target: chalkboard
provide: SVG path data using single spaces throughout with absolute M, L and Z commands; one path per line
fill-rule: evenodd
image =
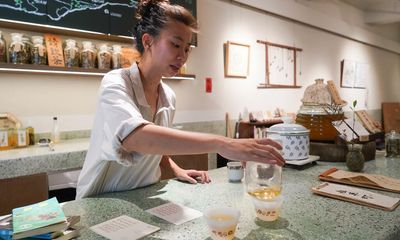
M 132 36 L 132 29 L 136 22 L 134 17 L 138 1 L 132 0 L 78 0 L 36 0 L 28 1 L 0 0 L 0 18 L 20 21 L 64 27 L 102 33 L 114 35 Z M 180 5 L 186 8 L 196 16 L 196 0 L 171 0 L 171 3 Z

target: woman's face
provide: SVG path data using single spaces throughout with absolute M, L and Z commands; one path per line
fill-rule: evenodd
M 164 30 L 161 31 L 159 37 L 156 38 L 154 43 L 151 48 L 152 63 L 155 68 L 160 70 L 162 76 L 166 77 L 170 77 L 176 75 L 179 71 L 179 70 L 186 61 L 188 57 L 190 50 L 190 44 L 192 36 L 192 32 L 190 28 L 184 24 L 180 22 L 174 21 L 169 21 L 166 26 Z

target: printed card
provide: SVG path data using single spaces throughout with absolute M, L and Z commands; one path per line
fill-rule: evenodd
M 138 239 L 150 234 L 159 230 L 160 228 L 140 221 L 125 215 L 112 219 L 94 226 L 90 227 L 91 230 L 102 236 L 112 240 L 123 239 Z
M 201 212 L 176 203 L 167 203 L 151 209 L 145 210 L 151 214 L 163 219 L 176 225 L 179 225 L 186 222 L 202 216 Z

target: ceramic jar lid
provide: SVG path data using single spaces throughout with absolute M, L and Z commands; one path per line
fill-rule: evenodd
M 301 135 L 308 134 L 310 131 L 303 126 L 298 124 L 286 123 L 282 123 L 280 124 L 276 124 L 270 127 L 267 131 L 269 133 L 276 133 L 282 135 Z

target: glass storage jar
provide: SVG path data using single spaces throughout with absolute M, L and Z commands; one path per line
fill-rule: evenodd
M 10 63 L 19 64 L 21 64 L 28 63 L 29 59 L 30 52 L 29 51 L 29 46 L 21 33 L 11 33 L 11 42 L 9 46 L 9 59 Z
M 385 144 L 386 146 L 386 157 L 400 157 L 400 134 L 398 133 L 394 130 L 390 131 L 392 132 L 386 134 Z
M 2 31 L 0 31 L 0 62 L 7 62 L 6 51 L 6 42 L 4 38 L 3 39 Z
M 108 44 L 101 44 L 97 55 L 98 65 L 98 69 L 107 70 L 109 70 L 111 66 L 111 54 L 107 45 Z
M 92 42 L 88 41 L 84 41 L 82 42 L 83 48 L 81 54 L 81 66 L 84 68 L 95 68 L 96 56 L 96 52 Z
M 76 41 L 72 39 L 68 39 L 67 38 L 66 43 L 64 50 L 64 59 L 66 67 L 79 67 L 79 49 L 76 45 Z
M 112 60 L 112 67 L 113 69 L 117 69 L 122 67 L 121 60 L 122 53 L 122 49 L 121 45 L 113 45 Z
M 47 53 L 46 48 L 44 44 L 44 41 L 42 36 L 32 36 L 32 41 L 33 45 L 31 51 L 31 63 L 33 64 L 42 65 L 46 65 L 47 63 Z

